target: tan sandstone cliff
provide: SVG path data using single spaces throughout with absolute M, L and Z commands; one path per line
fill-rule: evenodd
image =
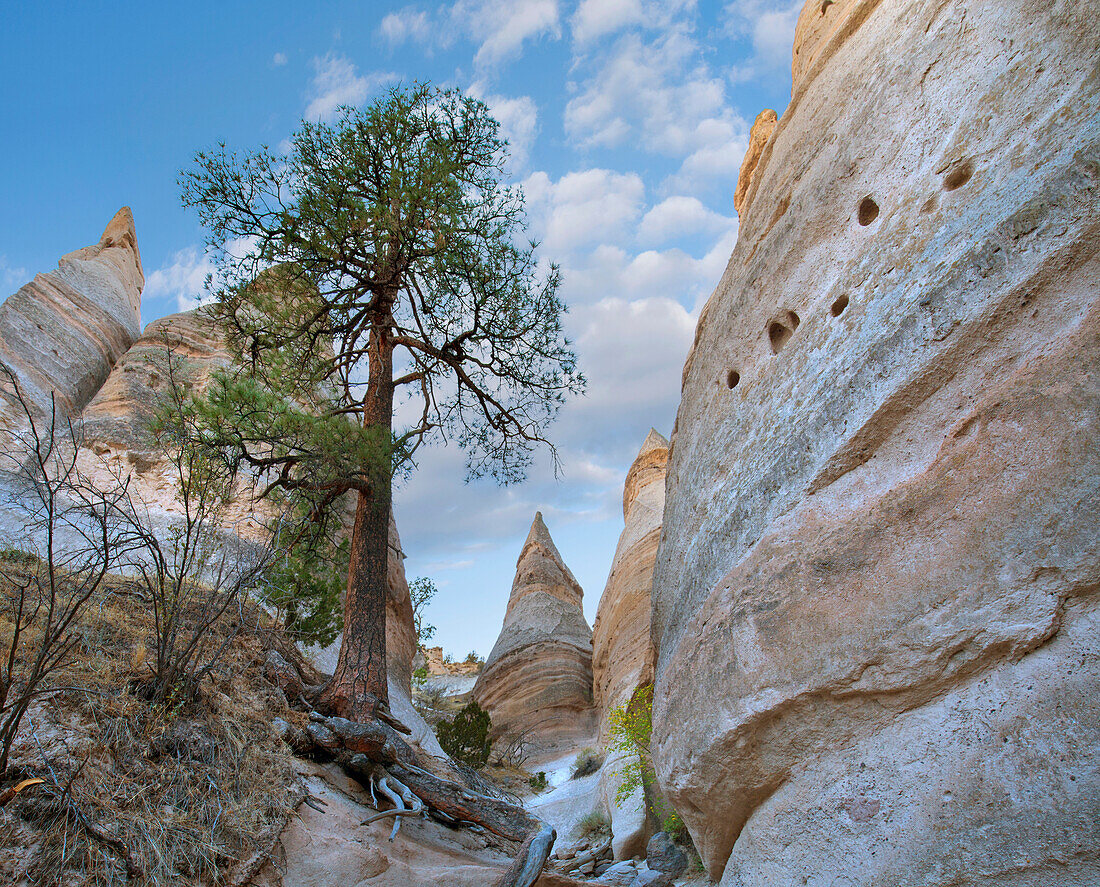
M 474 699 L 491 714 L 494 736 L 528 733 L 531 739 L 547 747 L 594 735 L 595 717 L 592 705 L 592 633 L 584 617 L 582 607 L 583 592 L 557 550 L 540 513 L 536 514 L 517 563 L 517 570 L 501 631 L 473 690 Z
M 233 365 L 222 334 L 208 311 L 201 308 L 168 316 L 151 322 L 122 358 L 82 414 L 85 451 L 81 458 L 82 467 L 93 476 L 105 471 L 131 474 L 131 492 L 147 506 L 152 520 L 167 523 L 180 512 L 176 480 L 170 466 L 156 448 L 146 429 L 157 402 L 169 386 L 169 366 L 176 381 L 191 391 L 202 392 L 214 371 Z M 411 603 L 405 576 L 400 538 L 391 516 L 387 612 L 387 656 L 391 681 L 408 698 L 415 643 Z M 266 503 L 253 500 L 254 486 L 243 482 L 226 516 L 227 528 L 255 537 L 269 511 Z M 338 642 L 328 651 L 318 651 L 315 657 L 320 668 L 333 669 Z
M 1090 4 L 903 0 L 811 0 L 797 24 L 793 99 L 763 148 L 741 201 L 741 233 L 727 270 L 702 314 L 688 361 L 669 469 L 667 503 L 654 580 L 653 633 L 659 650 L 654 712 L 654 746 L 660 783 L 686 821 L 708 868 L 724 885 L 1100 884 L 1100 359 L 1100 19 Z
M 655 430 L 650 431 L 626 476 L 623 498 L 624 529 L 619 539 L 607 584 L 601 596 L 593 628 L 593 678 L 600 742 L 606 744 L 608 737 L 608 714 L 611 709 L 628 704 L 637 689 L 653 682 L 655 653 L 650 636 L 651 586 L 665 500 L 665 481 L 669 442 Z M 614 752 L 605 759 L 600 778 L 600 794 L 611 821 L 615 859 L 645 854 L 646 814 L 642 790 L 618 803 L 615 799 L 622 781 L 622 756 Z
M 111 370 L 140 332 L 140 297 L 144 279 L 131 210 L 123 206 L 107 226 L 98 243 L 62 256 L 56 270 L 38 275 L 0 305 L 0 364 L 14 375 L 36 418 L 49 416 L 52 392 L 60 417 L 75 417 L 100 389 Z M 0 375 L 0 430 L 13 431 L 22 429 L 26 423 L 8 379 Z

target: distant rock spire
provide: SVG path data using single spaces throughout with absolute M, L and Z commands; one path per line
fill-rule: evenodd
M 492 715 L 494 735 L 530 730 L 539 741 L 549 744 L 592 735 L 595 724 L 592 706 L 591 631 L 582 613 L 583 591 L 559 553 L 540 512 L 536 514 L 517 562 L 516 574 L 502 628 L 474 689 L 474 698 Z

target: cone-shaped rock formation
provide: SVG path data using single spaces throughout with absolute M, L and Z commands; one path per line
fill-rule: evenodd
M 593 734 L 595 723 L 592 695 L 592 633 L 584 617 L 582 607 L 583 591 L 559 554 L 540 513 L 536 514 L 517 563 L 517 570 L 501 632 L 474 687 L 474 699 L 491 714 L 494 736 L 528 733 L 532 740 L 548 747 Z
M 140 332 L 140 296 L 144 280 L 131 211 L 123 206 L 107 226 L 97 244 L 62 256 L 56 270 L 38 275 L 0 305 L 0 363 L 14 374 L 35 415 L 49 416 L 52 394 L 60 417 L 75 417 L 100 389 L 111 370 Z M 8 380 L 0 376 L 0 430 L 19 430 L 26 424 Z

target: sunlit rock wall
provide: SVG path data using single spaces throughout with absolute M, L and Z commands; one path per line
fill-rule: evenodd
M 798 23 L 792 100 L 761 152 L 741 201 L 741 234 L 726 271 L 702 315 L 685 371 L 654 582 L 653 630 L 658 649 L 653 741 L 660 783 L 686 821 L 712 875 L 731 885 L 1100 884 L 1100 625 L 1100 284 L 1100 18 L 1092 4 L 905 0 L 811 0 Z

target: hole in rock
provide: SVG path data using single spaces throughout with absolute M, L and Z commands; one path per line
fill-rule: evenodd
M 740 377 L 739 373 L 733 370 L 730 370 L 727 375 L 726 380 L 726 384 L 729 389 L 735 388 L 740 381 Z
M 970 160 L 964 160 L 954 165 L 947 173 L 943 181 L 943 189 L 946 191 L 952 191 L 965 185 L 971 178 L 973 174 L 973 166 Z
M 860 202 L 858 209 L 858 221 L 861 226 L 868 226 L 879 216 L 879 206 L 869 195 Z
M 769 323 L 767 331 L 773 353 L 778 354 L 789 341 L 800 322 L 798 315 L 791 311 L 787 311 L 782 315 L 774 319 Z
M 822 16 L 824 16 L 829 8 L 834 2 L 834 0 L 822 0 L 820 10 Z
M 849 305 L 849 297 L 846 295 L 842 295 L 837 299 L 835 300 L 830 309 L 830 312 L 833 317 L 839 317 Z

